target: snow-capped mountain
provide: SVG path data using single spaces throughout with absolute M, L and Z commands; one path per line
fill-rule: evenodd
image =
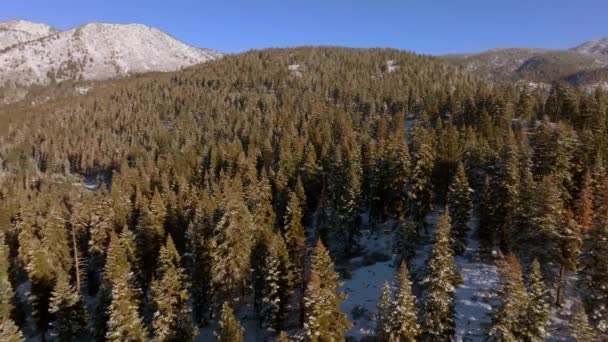
M 139 24 L 113 24 L 93 23 L 60 32 L 47 25 L 20 21 L 0 22 L 0 43 L 4 48 L 0 50 L 0 86 L 9 84 L 23 86 L 48 83 L 52 81 L 75 80 L 97 80 L 150 71 L 173 71 L 188 66 L 219 58 L 222 54 L 213 50 L 196 48 L 185 44 L 155 28 Z
M 601 57 L 608 58 L 608 37 L 597 40 L 594 40 L 586 42 L 572 49 L 573 50 L 582 53 L 590 55 L 600 56 Z
M 20 20 L 12 20 L 5 22 L 0 22 L 0 51 L 16 44 L 32 41 L 58 32 L 59 31 L 50 26 L 45 24 L 31 22 Z

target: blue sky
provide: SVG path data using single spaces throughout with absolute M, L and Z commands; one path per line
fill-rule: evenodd
M 608 36 L 608 0 L 351 0 L 226 0 L 220 1 L 164 0 L 0 0 L 0 21 L 17 18 L 48 23 L 60 29 L 67 29 L 90 21 L 121 23 L 137 22 L 155 26 L 192 45 L 212 48 L 227 52 L 237 52 L 257 48 L 305 45 L 336 45 L 358 47 L 391 47 L 428 54 L 438 54 L 481 51 L 489 48 L 520 46 L 554 48 L 568 48 L 584 41 Z

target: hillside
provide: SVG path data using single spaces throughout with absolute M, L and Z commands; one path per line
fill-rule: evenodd
M 0 85 L 5 87 L 4 102 L 21 98 L 31 85 L 42 85 L 69 80 L 93 80 L 104 79 L 151 71 L 172 71 L 195 64 L 201 63 L 221 57 L 220 53 L 212 50 L 195 48 L 182 43 L 157 29 L 143 25 L 135 24 L 126 25 L 94 23 L 60 32 L 41 24 L 35 24 L 22 21 L 15 21 L 0 24 L 0 36 L 5 47 L 0 51 Z
M 474 73 L 479 76 L 496 81 L 516 82 L 546 87 L 555 81 L 570 81 L 578 74 L 588 72 L 608 66 L 608 55 L 602 53 L 604 40 L 600 41 L 588 42 L 570 50 L 554 50 L 523 48 L 516 48 L 496 49 L 476 54 L 455 55 L 443 56 L 444 60 L 467 71 Z M 583 84 L 579 83 L 571 83 L 592 88 L 598 86 L 602 86 L 606 79 L 594 80 L 584 78 L 590 81 Z
M 608 93 L 559 86 L 549 92 L 529 92 L 513 85 L 488 82 L 434 58 L 388 49 L 358 49 L 327 47 L 253 50 L 171 72 L 145 73 L 119 79 L 84 81 L 90 90 L 51 96 L 45 101 L 23 101 L 0 108 L 0 298 L 0 314 L 12 337 L 53 340 L 56 336 L 83 341 L 170 339 L 207 342 L 220 333 L 229 341 L 276 341 L 283 332 L 282 339 L 312 340 L 310 336 L 333 336 L 333 340 L 369 341 L 386 331 L 402 334 L 402 340 L 481 341 L 501 328 L 523 340 L 565 341 L 578 334 L 579 320 L 600 337 L 608 336 L 605 262 L 608 257 L 608 183 L 604 159 L 608 161 Z M 388 323 L 381 317 L 399 317 Z

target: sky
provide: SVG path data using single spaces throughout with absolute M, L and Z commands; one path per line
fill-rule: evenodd
M 47 23 L 59 29 L 68 29 L 88 22 L 139 23 L 154 26 L 191 45 L 233 53 L 254 49 L 306 45 L 334 45 L 356 47 L 390 47 L 425 54 L 440 54 L 474 52 L 500 47 L 518 47 L 569 48 L 588 40 L 608 37 L 608 0 L 292 0 L 220 0 L 214 1 L 170 0 L 0 0 L 0 20 L 21 19 Z

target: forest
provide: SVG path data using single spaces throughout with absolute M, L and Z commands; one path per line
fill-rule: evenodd
M 548 89 L 480 79 L 437 58 L 388 49 L 357 49 L 328 47 L 251 50 L 171 73 L 150 73 L 115 80 L 92 82 L 88 94 L 66 94 L 0 106 L 0 341 L 309 341 L 536 341 L 553 340 L 608 341 L 608 91 L 591 91 L 556 82 Z M 467 337 L 460 329 L 457 294 L 469 278 L 460 262 L 470 256 L 496 273 L 497 281 L 488 292 L 477 335 Z M 345 301 L 358 298 L 344 290 L 361 265 L 388 265 L 383 286 L 374 292 L 373 313 L 344 310 Z M 386 240 L 385 249 L 371 254 L 366 242 Z M 369 315 L 370 330 L 357 329 L 359 315 Z

